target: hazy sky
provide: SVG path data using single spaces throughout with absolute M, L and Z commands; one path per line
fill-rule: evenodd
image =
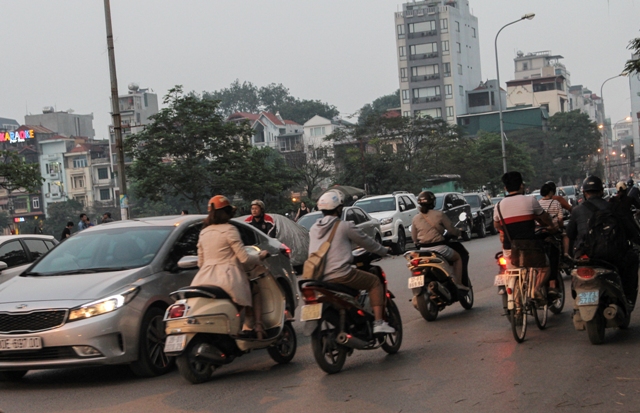
M 363 105 L 398 88 L 398 77 L 393 13 L 400 9 L 402 2 L 395 0 L 223 0 L 111 0 L 119 92 L 125 95 L 129 81 L 153 89 L 161 98 L 171 86 L 182 84 L 187 91 L 211 91 L 226 87 L 237 78 L 261 86 L 281 82 L 298 98 L 323 100 L 337 106 L 343 115 L 353 113 Z M 25 113 L 41 113 L 42 107 L 52 105 L 59 110 L 74 109 L 77 114 L 93 113 L 96 137 L 106 138 L 110 115 L 109 97 L 110 93 L 103 0 L 0 0 L 5 26 L 1 39 L 4 58 L 0 78 L 0 117 L 14 118 L 23 124 Z M 474 15 L 478 17 L 483 79 L 495 78 L 494 36 L 500 27 L 528 12 L 537 13 L 533 20 L 520 22 L 505 29 L 498 40 L 502 84 L 513 78 L 513 59 L 517 50 L 528 52 L 547 50 L 563 56 L 573 85 L 582 84 L 598 94 L 604 79 L 620 73 L 630 53 L 626 48 L 630 39 L 640 36 L 640 0 L 469 0 Z M 609 81 L 604 88 L 606 111 L 614 123 L 630 113 L 628 78 Z

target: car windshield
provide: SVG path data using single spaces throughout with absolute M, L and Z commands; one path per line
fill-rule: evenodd
M 114 271 L 135 268 L 145 266 L 151 262 L 174 227 L 150 227 L 137 227 L 115 228 L 106 230 L 81 232 L 71 237 L 60 244 L 33 267 L 24 275 L 57 275 Z
M 437 195 L 434 209 L 437 210 L 441 210 L 443 205 L 444 196 L 442 195 Z
M 575 188 L 572 186 L 564 186 L 566 187 L 562 187 L 562 188 L 566 195 L 575 195 Z
M 372 213 L 386 211 L 396 211 L 396 201 L 395 197 L 384 197 L 386 198 L 369 199 L 365 199 L 357 201 L 354 205 L 356 205 L 364 210 L 368 213 Z
M 310 213 L 305 215 L 298 220 L 297 223 L 298 224 L 304 227 L 308 230 L 321 218 L 322 218 L 322 213 L 316 212 L 314 213 Z
M 479 196 L 473 195 L 465 195 L 464 197 L 472 208 L 480 208 L 480 200 Z

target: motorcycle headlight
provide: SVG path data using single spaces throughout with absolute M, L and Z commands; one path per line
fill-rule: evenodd
M 70 310 L 68 321 L 73 321 L 85 319 L 108 313 L 114 311 L 130 302 L 134 298 L 140 287 L 132 287 L 118 294 L 107 297 Z
M 472 217 L 475 218 L 478 216 L 478 212 L 472 212 Z
M 384 218 L 379 221 L 381 225 L 386 225 L 392 223 L 393 219 L 394 218 L 388 217 L 390 218 Z

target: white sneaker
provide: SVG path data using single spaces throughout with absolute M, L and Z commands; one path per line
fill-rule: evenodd
M 382 323 L 374 323 L 373 333 L 376 334 L 392 334 L 396 332 L 396 330 L 392 327 L 385 321 L 380 322 Z

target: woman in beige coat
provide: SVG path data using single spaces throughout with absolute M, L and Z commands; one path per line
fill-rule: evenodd
M 199 270 L 190 285 L 212 285 L 222 288 L 238 306 L 245 307 L 258 307 L 258 296 L 255 297 L 255 306 L 252 297 L 252 291 L 249 280 L 246 274 L 247 270 L 258 264 L 268 256 L 268 251 L 261 251 L 258 256 L 249 255 L 245 250 L 239 232 L 236 227 L 229 223 L 235 212 L 236 208 L 232 206 L 227 198 L 221 195 L 215 195 L 209 202 L 209 213 L 199 237 L 198 246 L 198 262 Z M 260 321 L 261 309 L 255 308 L 256 322 L 256 334 L 264 333 Z

